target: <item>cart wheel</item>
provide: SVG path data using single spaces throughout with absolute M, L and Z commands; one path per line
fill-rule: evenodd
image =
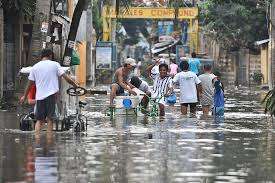
M 66 90 L 68 91 L 66 91 L 68 95 L 73 96 L 82 96 L 86 94 L 87 92 L 87 90 L 85 88 L 81 87 L 75 87 L 77 88 L 72 87 L 68 89 Z

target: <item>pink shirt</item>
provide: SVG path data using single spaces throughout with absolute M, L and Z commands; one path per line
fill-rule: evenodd
M 170 65 L 170 74 L 172 75 L 176 75 L 177 73 L 178 65 L 173 63 L 171 64 Z

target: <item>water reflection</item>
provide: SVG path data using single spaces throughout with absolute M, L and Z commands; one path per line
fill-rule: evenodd
M 28 146 L 30 147 L 27 147 L 25 161 L 26 159 L 25 168 L 25 179 L 23 179 L 27 182 L 34 182 L 35 178 L 34 180 L 35 175 L 34 177 L 35 167 L 35 161 L 34 150 L 32 146 Z
M 274 173 L 275 169 L 275 141 L 273 125 L 262 112 L 262 108 L 259 103 L 258 93 L 250 92 L 232 91 L 226 102 L 227 110 L 224 118 L 187 118 L 180 115 L 180 111 L 175 108 L 168 110 L 165 118 L 149 118 L 142 116 L 117 116 L 112 120 L 104 116 L 106 100 L 100 96 L 89 98 L 90 103 L 89 110 L 93 110 L 89 114 L 90 123 L 87 133 L 76 135 L 69 132 L 59 133 L 47 136 L 44 132 L 39 140 L 35 141 L 33 133 L 23 133 L 18 130 L 2 130 L 12 126 L 11 122 L 0 130 L 0 158 L 1 162 L 0 171 L 0 182 L 13 182 L 17 181 L 36 182 L 139 182 L 264 182 L 275 181 Z
M 49 183 L 58 182 L 58 175 L 57 177 L 58 172 L 58 164 L 55 146 L 53 138 L 53 134 L 47 132 L 46 137 L 41 135 L 40 139 L 35 139 L 36 141 L 34 150 L 35 156 L 34 162 L 35 166 L 34 178 L 35 182 L 39 182 L 44 183 L 42 182 Z

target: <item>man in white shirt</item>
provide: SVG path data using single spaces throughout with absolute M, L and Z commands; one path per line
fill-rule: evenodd
M 25 100 L 32 84 L 36 84 L 36 97 L 35 95 L 36 103 L 36 107 L 35 116 L 37 120 L 35 125 L 35 129 L 36 135 L 39 135 L 40 130 L 45 121 L 47 121 L 47 132 L 52 132 L 53 126 L 53 120 L 55 109 L 55 102 L 56 98 L 55 94 L 59 92 L 59 77 L 63 77 L 67 82 L 77 88 L 77 85 L 65 72 L 62 68 L 59 63 L 51 60 L 53 57 L 53 52 L 49 49 L 44 49 L 41 53 L 41 60 L 33 66 L 30 73 L 28 78 L 29 80 L 28 85 L 25 91 L 24 96 L 20 99 L 20 103 L 23 103 Z
M 201 82 L 197 76 L 194 72 L 189 71 L 189 66 L 188 62 L 184 61 L 180 63 L 180 67 L 182 71 L 181 73 L 176 74 L 173 80 L 174 83 L 178 83 L 180 87 L 180 95 L 181 113 L 184 115 L 188 114 L 187 113 L 188 104 L 190 107 L 190 113 L 193 115 L 197 114 L 196 113 L 196 106 L 198 102 L 200 95 L 201 97 L 202 89 Z

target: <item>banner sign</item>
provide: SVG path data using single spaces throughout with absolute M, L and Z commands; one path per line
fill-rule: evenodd
M 174 19 L 175 17 L 175 9 L 171 8 L 155 8 L 135 7 L 131 7 L 128 9 L 122 12 L 116 17 L 116 15 L 115 8 L 110 8 L 104 7 L 103 12 L 103 17 L 118 18 L 132 18 L 151 19 L 165 19 L 163 18 Z M 178 17 L 178 19 L 195 19 L 198 15 L 198 8 L 179 8 Z
M 112 54 L 113 47 L 113 43 L 111 42 L 97 42 L 96 47 L 96 69 L 112 69 L 112 62 L 113 52 Z

